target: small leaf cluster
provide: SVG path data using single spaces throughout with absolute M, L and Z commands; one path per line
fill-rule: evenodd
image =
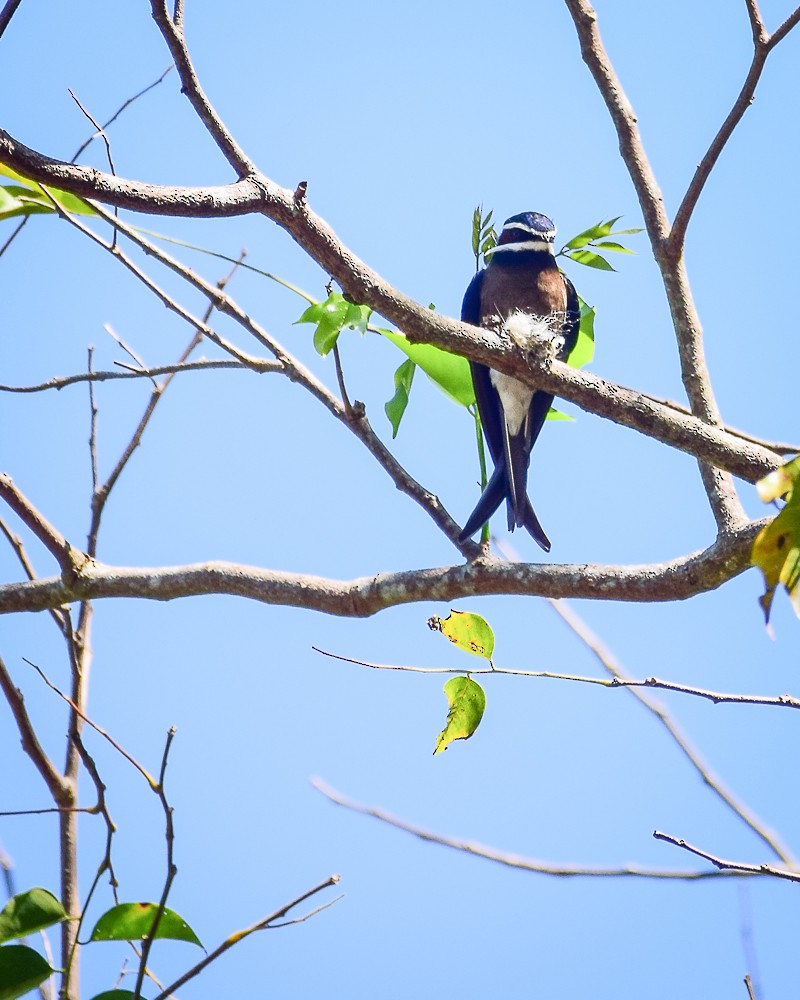
M 44 888 L 33 888 L 11 898 L 0 914 L 0 1000 L 14 1000 L 37 988 L 55 972 L 40 953 L 24 944 L 5 943 L 23 938 L 68 919 L 63 907 L 55 896 Z M 202 947 L 201 942 L 188 924 L 175 912 L 152 903 L 123 903 L 113 907 L 99 918 L 90 936 L 90 941 L 134 941 L 150 937 L 185 941 Z M 98 994 L 93 1000 L 121 1000 L 135 996 L 131 991 L 115 989 Z M 152 931 L 158 918 L 157 928 Z
M 614 230 L 614 226 L 622 216 L 618 216 L 607 221 L 596 224 L 573 238 L 565 244 L 558 256 L 564 256 L 583 265 L 606 271 L 614 271 L 615 269 L 604 256 L 586 248 L 591 247 L 614 253 L 633 254 L 634 252 L 617 241 L 608 239 L 609 236 L 620 236 L 636 234 L 642 232 L 641 228 Z
M 474 210 L 472 220 L 472 248 L 475 258 L 476 272 L 480 270 L 482 257 L 485 263 L 486 254 L 497 245 L 497 234 L 492 221 L 492 209 L 487 215 L 483 215 L 482 205 L 478 205 Z

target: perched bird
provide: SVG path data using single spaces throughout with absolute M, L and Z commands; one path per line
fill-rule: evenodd
M 547 216 L 534 212 L 523 212 L 506 220 L 487 267 L 475 275 L 464 296 L 461 317 L 465 322 L 499 332 L 503 331 L 522 347 L 541 349 L 545 341 L 558 359 L 565 360 L 576 343 L 580 319 L 578 295 L 569 279 L 560 272 L 554 257 L 555 226 Z M 462 542 L 480 528 L 506 499 L 509 531 L 523 526 L 546 552 L 552 547 L 537 518 L 526 491 L 530 454 L 553 400 L 553 395 L 532 389 L 513 378 L 471 360 L 472 376 L 479 413 L 494 469 L 481 498 L 459 536 Z

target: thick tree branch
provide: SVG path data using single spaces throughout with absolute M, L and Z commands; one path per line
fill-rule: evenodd
M 558 362 L 526 360 L 517 349 L 493 335 L 432 312 L 396 290 L 343 246 L 328 225 L 312 212 L 305 201 L 298 207 L 291 192 L 262 177 L 258 186 L 246 181 L 215 189 L 167 188 L 127 181 L 90 169 L 60 163 L 27 149 L 0 130 L 0 159 L 36 180 L 119 206 L 157 213 L 207 217 L 261 211 L 282 226 L 354 300 L 366 304 L 391 321 L 413 341 L 431 343 L 449 351 L 471 357 L 571 401 L 586 410 L 604 416 L 693 454 L 696 458 L 752 482 L 781 463 L 779 457 L 733 437 L 695 417 L 686 417 L 641 395 Z
M 535 596 L 592 598 L 602 600 L 661 602 L 684 599 L 716 588 L 749 568 L 752 540 L 767 520 L 751 523 L 718 540 L 707 550 L 663 563 L 633 566 L 512 564 L 483 558 L 458 566 L 388 573 L 346 581 L 275 571 L 222 562 L 158 568 L 120 568 L 90 561 L 73 581 L 54 578 L 0 585 L 0 614 L 22 611 L 41 611 L 70 602 L 115 597 L 167 600 L 200 595 L 229 594 L 272 605 L 300 607 L 339 616 L 367 617 L 389 607 L 423 601 L 451 601 L 458 598 L 494 594 L 521 594 Z
M 635 114 L 616 75 L 599 33 L 596 14 L 588 0 L 565 0 L 578 34 L 582 55 L 607 106 L 618 136 L 620 152 L 637 194 L 655 259 L 660 268 L 676 334 L 682 378 L 693 413 L 702 420 L 718 427 L 722 422 L 706 367 L 701 326 L 693 298 L 680 247 L 670 243 L 670 227 L 662 196 L 644 149 Z M 725 532 L 733 530 L 745 517 L 731 478 L 713 467 L 714 463 L 704 458 L 700 471 L 708 498 L 719 530 Z

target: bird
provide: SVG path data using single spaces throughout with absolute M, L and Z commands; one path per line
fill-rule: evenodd
M 555 225 L 549 217 L 537 212 L 523 212 L 506 219 L 496 245 L 486 253 L 491 257 L 486 267 L 475 274 L 466 291 L 461 309 L 461 321 L 505 333 L 521 347 L 542 349 L 543 341 L 560 361 L 567 359 L 577 340 L 580 321 L 580 303 L 572 282 L 560 271 L 554 257 Z M 543 390 L 534 390 L 518 380 L 471 360 L 470 365 L 478 410 L 494 470 L 476 506 L 458 537 L 463 543 L 487 522 L 505 499 L 507 506 L 509 532 L 523 526 L 546 553 L 552 545 L 540 524 L 526 491 L 531 452 L 554 398 Z

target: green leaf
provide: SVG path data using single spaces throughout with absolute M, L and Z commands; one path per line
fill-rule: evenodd
M 633 255 L 635 252 L 627 248 L 617 242 L 609 241 L 600 241 L 593 244 L 594 246 L 615 252 Z
M 158 905 L 151 903 L 123 903 L 113 907 L 99 918 L 92 932 L 90 941 L 119 941 L 140 940 L 149 935 L 158 909 Z M 189 925 L 176 913 L 169 909 L 164 909 L 154 937 L 185 941 L 202 947 L 201 943 Z
M 106 991 L 93 997 L 92 1000 L 133 1000 L 136 995 L 133 991 L 117 989 Z
M 443 392 L 460 405 L 467 407 L 476 402 L 469 364 L 465 358 L 442 350 L 432 345 L 410 343 L 402 333 L 378 327 L 377 331 L 396 346 L 426 374 Z
M 41 955 L 32 949 L 22 945 L 7 945 L 0 948 L 0 1000 L 13 1000 L 36 988 L 50 976 L 53 970 Z
M 451 642 L 464 651 L 480 656 L 491 662 L 495 641 L 493 631 L 487 621 L 479 615 L 473 613 L 451 610 L 450 616 L 443 620 L 437 617 L 430 618 L 427 623 L 432 630 L 439 631 Z
M 0 163 L 0 175 L 19 182 L 27 186 L 30 186 L 36 183 L 29 180 L 10 166 Z
M 0 206 L 0 218 L 6 218 L 15 215 L 28 215 L 42 213 L 55 213 L 56 209 L 47 193 L 66 211 L 74 214 L 91 215 L 97 214 L 94 208 L 81 198 L 64 191 L 27 180 L 12 170 L 3 168 L 0 172 L 14 180 L 19 180 L 23 184 L 12 184 L 3 186 L 0 191 L 4 191 L 16 198 L 19 204 L 16 210 L 7 211 Z
M 317 326 L 313 340 L 315 348 L 320 355 L 325 356 L 332 350 L 343 328 L 355 328 L 364 334 L 371 311 L 369 307 L 348 302 L 341 293 L 331 292 L 326 300 L 315 303 L 307 308 L 294 324 L 313 323 Z
M 774 594 L 780 584 L 784 586 L 796 613 L 800 616 L 800 487 L 800 456 L 762 479 L 757 485 L 759 494 L 763 500 L 769 501 L 785 496 L 787 502 L 774 519 L 761 530 L 754 540 L 751 555 L 751 563 L 761 569 L 765 582 L 765 593 L 759 600 L 768 626 Z
M 589 306 L 579 296 L 580 310 L 580 321 L 578 337 L 575 346 L 567 359 L 567 363 L 573 367 L 580 368 L 592 361 L 594 354 L 594 343 L 595 339 L 594 330 L 595 309 Z
M 435 755 L 445 750 L 449 744 L 458 739 L 467 739 L 471 737 L 479 725 L 485 710 L 485 694 L 481 686 L 471 678 L 466 676 L 452 677 L 445 685 L 444 689 L 450 707 L 445 727 L 438 738 L 434 752 Z
M 66 211 L 73 214 L 86 215 L 92 216 L 97 215 L 96 211 L 88 202 L 81 198 L 68 192 L 46 185 L 46 189 L 57 203 Z
M 606 222 L 601 222 L 593 226 L 574 237 L 566 244 L 566 248 L 572 250 L 581 248 L 598 239 L 602 239 L 610 234 L 614 224 L 621 217 L 616 217 Z
M 385 412 L 392 426 L 393 431 L 392 438 L 396 438 L 400 423 L 408 404 L 410 391 L 416 366 L 412 359 L 407 359 L 397 369 L 394 376 L 395 394 L 385 405 Z
M 33 888 L 10 899 L 0 914 L 0 943 L 26 936 L 59 922 L 67 917 L 61 902 L 47 890 L 40 888 Z
M 24 214 L 24 207 L 22 202 L 9 191 L 8 187 L 0 186 L 0 219 L 9 218 L 16 215 Z
M 370 307 L 348 302 L 348 306 L 342 326 L 345 328 L 351 328 L 361 333 L 362 335 L 366 333 L 368 321 L 372 311 Z
M 615 271 L 615 268 L 611 265 L 601 256 L 590 251 L 581 249 L 572 251 L 569 255 L 570 259 L 587 266 L 608 271 Z
M 13 204 L 9 201 L 0 214 L 0 218 L 9 218 L 15 216 L 22 216 L 46 213 L 54 213 L 55 209 L 43 193 L 33 191 L 28 188 L 17 185 L 8 185 L 0 189 L 13 200 Z

